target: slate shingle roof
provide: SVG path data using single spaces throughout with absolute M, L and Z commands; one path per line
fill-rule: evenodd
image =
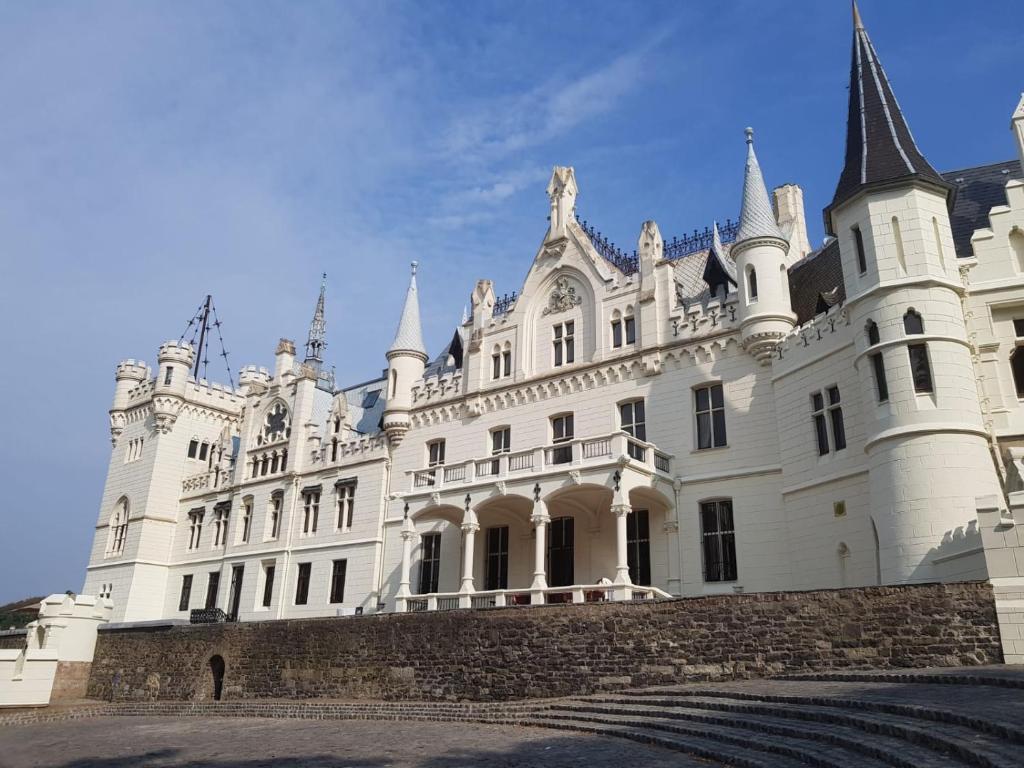
M 956 255 L 962 259 L 973 255 L 970 239 L 975 230 L 989 226 L 988 213 L 992 207 L 1007 204 L 1005 185 L 1008 180 L 1024 176 L 1019 160 L 1011 160 L 993 164 L 946 172 L 941 175 L 955 188 L 956 197 L 950 216 Z
M 826 245 L 792 266 L 789 271 L 790 295 L 792 307 L 797 316 L 797 324 L 803 324 L 811 319 L 822 310 L 823 305 L 830 307 L 844 302 L 846 297 L 838 240 L 832 238 Z

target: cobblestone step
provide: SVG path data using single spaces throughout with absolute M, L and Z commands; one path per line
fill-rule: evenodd
M 684 735 L 664 729 L 606 721 L 597 718 L 547 717 L 542 714 L 521 720 L 516 724 L 560 730 L 569 730 L 615 737 L 663 747 L 721 764 L 743 768 L 795 768 L 811 765 L 819 765 L 778 754 L 773 754 L 757 748 L 749 748 L 710 738 L 708 734 Z M 857 763 L 838 764 L 842 768 L 860 767 Z
M 988 768 L 1019 768 L 1023 764 L 1019 747 L 997 736 L 957 724 L 943 723 L 941 728 L 934 727 L 934 718 L 920 718 L 913 715 L 866 711 L 858 707 L 865 702 L 841 699 L 839 705 L 806 704 L 798 701 L 774 702 L 722 695 L 713 697 L 686 696 L 665 698 L 642 696 L 615 697 L 607 696 L 596 697 L 588 703 L 606 702 L 628 707 L 660 708 L 670 711 L 676 708 L 706 710 L 754 717 L 759 716 L 856 729 L 874 739 L 879 736 L 894 738 L 948 757 L 955 757 L 960 763 Z
M 554 707 L 551 712 L 584 712 L 602 714 L 628 715 L 650 719 L 701 723 L 714 728 L 736 728 L 783 738 L 809 740 L 837 747 L 856 754 L 855 765 L 884 765 L 899 768 L 951 768 L 964 765 L 961 761 L 947 758 L 923 747 L 916 746 L 896 737 L 875 734 L 865 740 L 863 731 L 849 726 L 794 723 L 786 718 L 746 714 L 741 719 L 727 714 L 680 706 L 662 707 L 631 703 L 623 705 L 582 702 L 578 704 L 570 703 Z
M 772 679 L 787 681 L 850 682 L 898 683 L 977 686 L 985 686 L 1005 688 L 1024 689 L 1024 677 L 998 673 L 978 674 L 969 672 L 935 673 L 908 670 L 903 672 L 880 671 L 803 673 L 780 676 Z

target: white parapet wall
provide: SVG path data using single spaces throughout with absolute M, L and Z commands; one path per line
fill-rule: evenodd
M 982 498 L 977 500 L 979 525 L 989 579 L 992 584 L 1005 664 L 1024 664 L 1024 492 L 1013 492 L 1008 495 L 1010 509 L 1008 514 L 1002 499 L 996 497 Z
M 18 649 L 0 649 L 0 707 L 46 706 L 55 698 L 74 698 L 82 696 L 95 649 L 98 626 L 110 620 L 113 609 L 112 601 L 87 595 L 53 594 L 42 601 L 38 619 L 28 625 L 24 648 Z

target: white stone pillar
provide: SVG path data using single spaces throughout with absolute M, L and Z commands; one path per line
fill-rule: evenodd
M 629 573 L 627 549 L 627 516 L 632 510 L 629 504 L 621 503 L 611 504 L 610 510 L 616 519 L 616 571 L 614 583 L 621 587 L 628 587 L 631 583 Z M 615 590 L 615 599 L 629 599 L 631 591 L 625 588 Z
M 406 612 L 406 599 L 410 596 L 411 574 L 411 558 L 413 541 L 416 535 L 415 528 L 410 518 L 406 516 L 402 528 L 401 535 L 403 540 L 400 582 L 398 591 L 396 595 L 396 612 Z
M 462 573 L 459 603 L 460 607 L 471 607 L 472 603 L 471 595 L 475 592 L 473 570 L 474 565 L 475 537 L 479 529 L 479 525 L 475 514 L 472 510 L 467 508 L 461 528 L 463 533 L 463 542 Z
M 545 566 L 546 554 L 546 532 L 550 519 L 545 502 L 539 498 L 539 493 L 537 493 L 531 518 L 535 531 L 535 561 L 533 579 L 531 586 L 531 604 L 538 604 L 543 603 L 545 599 L 543 590 L 547 589 L 546 570 Z

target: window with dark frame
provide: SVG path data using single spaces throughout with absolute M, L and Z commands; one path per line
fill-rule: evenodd
M 179 600 L 179 611 L 187 611 L 189 607 L 193 578 L 194 577 L 190 574 L 183 576 Z
M 627 345 L 635 343 L 636 337 L 636 329 L 635 318 L 632 316 L 626 316 L 623 321 L 625 334 L 625 342 Z
M 330 590 L 330 603 L 344 603 L 344 598 L 345 582 L 347 567 L 347 560 L 343 559 L 333 561 Z
M 204 461 L 207 459 L 207 455 L 209 448 L 209 444 L 205 441 L 200 444 L 199 449 L 198 458 L 200 461 Z
M 212 609 L 216 607 L 219 587 L 220 571 L 209 572 L 207 590 L 204 605 L 205 609 Z
M 612 344 L 613 348 L 618 348 L 622 346 L 623 342 L 623 328 L 621 319 L 615 318 L 617 319 L 612 320 L 611 326 L 612 336 Z
M 832 386 L 823 391 L 814 392 L 811 396 L 812 413 L 819 456 L 827 455 L 831 452 L 845 449 L 846 445 L 845 428 L 844 424 L 839 390 L 837 386 Z
M 275 565 L 267 565 L 264 569 L 264 585 L 262 599 L 262 607 L 270 607 L 272 600 L 275 572 Z
M 275 492 L 271 497 L 270 522 L 270 534 L 269 538 L 274 539 L 278 538 L 283 504 L 283 492 Z
M 758 298 L 758 288 L 756 271 L 752 266 L 748 273 L 748 298 L 750 302 L 755 302 Z
M 934 392 L 927 348 L 927 344 L 923 343 L 909 344 L 907 348 L 915 392 L 921 394 Z M 903 318 L 905 335 L 920 335 L 924 334 L 923 316 L 911 308 L 905 314 Z
M 858 268 L 860 275 L 866 274 L 867 268 L 866 253 L 862 234 L 859 226 L 853 226 L 852 230 L 854 237 Z
M 507 349 L 502 352 L 503 377 L 507 377 L 511 375 L 511 365 L 512 359 L 511 350 Z
M 311 568 L 311 563 L 299 563 L 296 585 L 295 605 L 306 605 L 308 600 L 308 596 Z
M 428 450 L 428 467 L 435 467 L 444 465 L 445 461 L 445 439 L 433 440 L 427 444 Z
M 304 506 L 303 527 L 303 534 L 315 534 L 317 531 L 321 490 L 311 490 L 303 493 Z
M 488 527 L 486 537 L 486 569 L 485 590 L 508 589 L 508 550 L 509 530 L 508 526 Z
M 881 351 L 869 353 L 869 357 L 874 377 L 877 397 L 879 403 L 884 402 L 888 400 L 888 389 L 883 357 Z M 880 338 L 878 328 L 874 321 L 868 320 L 866 326 L 866 330 L 869 346 L 874 346 L 880 343 Z
M 336 483 L 337 505 L 337 528 L 341 530 L 348 530 L 352 527 L 354 516 L 354 501 L 356 488 L 357 484 L 355 480 L 340 482 Z
M 553 330 L 554 336 L 553 340 L 554 362 L 554 366 L 558 367 L 564 364 L 569 364 L 574 362 L 574 335 L 575 325 L 574 321 L 567 321 L 555 325 Z
M 189 442 L 187 453 L 187 458 L 196 458 L 198 449 L 198 441 L 194 439 Z
M 645 410 L 644 400 L 640 399 L 619 404 L 620 424 L 621 430 L 640 441 L 646 441 Z M 627 444 L 627 450 L 630 456 L 639 461 L 643 461 L 645 457 L 645 447 L 630 440 Z
M 250 537 L 251 531 L 253 504 L 251 499 L 243 502 L 243 513 L 241 537 L 241 543 L 248 543 Z
M 627 514 L 627 556 L 630 578 L 633 584 L 646 586 L 652 584 L 651 575 L 649 511 L 645 510 L 634 510 Z
M 732 501 L 727 499 L 703 502 L 700 506 L 704 580 L 710 582 L 736 581 L 737 577 L 737 570 Z
M 698 450 L 727 446 L 723 387 L 720 383 L 694 389 L 695 414 Z
M 499 379 L 501 375 L 501 356 L 500 352 L 496 351 L 492 354 L 492 379 Z
M 172 382 L 173 370 L 173 366 L 168 366 L 165 370 L 164 385 L 170 385 Z
M 419 594 L 437 593 L 438 589 L 440 564 L 440 556 L 441 534 L 436 532 L 423 534 L 421 538 L 421 545 L 422 551 L 420 569 Z
M 564 414 L 551 418 L 553 444 L 567 443 L 574 439 L 574 414 Z M 554 449 L 551 453 L 553 464 L 571 463 L 572 459 L 572 445 L 565 445 Z

